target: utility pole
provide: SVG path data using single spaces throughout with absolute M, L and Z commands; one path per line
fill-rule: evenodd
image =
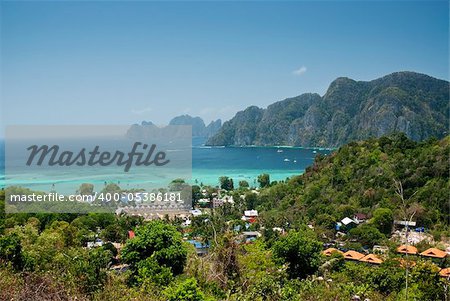
M 413 218 L 416 213 L 416 209 L 408 218 L 407 206 L 407 202 L 415 195 L 417 191 L 412 194 L 407 200 L 405 200 L 402 182 L 399 180 L 394 179 L 394 183 L 396 191 L 396 193 L 402 202 L 403 216 L 405 224 L 405 230 L 406 228 L 405 235 L 406 256 L 405 268 L 406 266 L 405 273 L 405 295 L 406 301 L 409 301 L 408 297 L 408 291 L 409 265 L 408 257 L 409 249 L 408 250 L 409 244 L 408 236 L 409 230 L 409 226 L 411 223 Z

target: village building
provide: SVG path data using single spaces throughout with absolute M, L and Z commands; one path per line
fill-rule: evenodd
M 209 244 L 204 243 L 197 240 L 188 240 L 186 241 L 195 247 L 196 253 L 198 256 L 202 256 L 208 254 L 209 248 L 210 247 Z
M 257 210 L 246 210 L 245 209 L 244 214 L 241 219 L 241 220 L 250 222 L 251 223 L 257 222 L 258 212 Z
M 442 259 L 446 257 L 447 255 L 447 253 L 446 252 L 436 248 L 430 248 L 424 251 L 425 252 L 420 253 L 421 256 L 435 258 Z
M 245 243 L 251 243 L 255 241 L 258 238 L 262 236 L 260 232 L 256 231 L 245 231 L 242 233 L 243 237 Z
M 359 224 L 360 223 L 365 223 L 363 222 L 367 221 L 368 217 L 366 214 L 362 213 L 356 213 L 355 215 L 354 213 L 353 220 Z
M 359 261 L 368 263 L 373 264 L 379 265 L 380 264 L 384 261 L 376 256 L 377 255 L 371 254 L 369 254 L 363 257 L 364 258 L 359 259 Z
M 416 247 L 408 245 L 402 245 L 397 248 L 397 252 L 403 254 L 414 255 L 418 254 L 418 251 Z
M 386 246 L 374 245 L 372 249 L 374 253 L 384 254 L 389 252 L 389 248 Z
M 365 256 L 365 255 L 356 251 L 350 250 L 343 254 L 344 258 L 345 259 L 349 260 L 353 260 L 358 261 Z
M 334 253 L 344 254 L 343 253 L 343 252 L 335 248 L 329 248 L 327 249 L 323 251 L 322 250 L 322 254 L 326 256 L 330 256 Z
M 412 221 L 407 221 L 403 220 L 399 221 L 398 220 L 394 221 L 395 228 L 403 228 L 407 227 L 408 228 L 412 228 L 416 226 L 416 222 Z
M 348 231 L 358 225 L 358 222 L 348 217 L 346 217 L 341 220 L 341 221 L 336 223 L 336 227 L 335 227 L 337 231 Z

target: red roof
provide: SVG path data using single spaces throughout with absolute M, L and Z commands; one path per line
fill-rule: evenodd
M 326 256 L 331 256 L 333 252 L 334 254 L 335 252 L 338 253 L 343 254 L 343 252 L 337 249 L 333 248 L 329 248 L 325 250 L 322 253 Z
M 353 216 L 360 220 L 364 220 L 367 219 L 367 215 L 363 213 L 357 213 Z
M 428 257 L 439 258 L 445 258 L 447 255 L 448 254 L 444 251 L 440 250 L 436 248 L 430 248 L 424 251 L 425 252 L 420 253 L 420 255 Z
M 354 260 L 359 260 L 365 256 L 364 254 L 351 250 L 348 251 L 343 254 L 343 255 L 345 259 Z
M 364 257 L 358 260 L 360 261 L 375 264 L 381 264 L 383 261 L 375 255 L 373 254 L 369 254 Z
M 416 247 L 407 245 L 402 245 L 398 247 L 397 250 L 398 253 L 408 254 L 412 254 L 413 255 L 418 253 L 418 251 Z
M 129 231 L 128 232 L 129 239 L 136 237 L 135 236 L 135 232 L 131 230 Z

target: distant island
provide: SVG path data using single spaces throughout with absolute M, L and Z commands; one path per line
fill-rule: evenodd
M 183 115 L 173 118 L 169 123 L 169 125 L 192 125 L 192 137 L 203 137 L 208 138 L 214 136 L 218 132 L 222 125 L 221 119 L 219 119 L 212 121 L 206 126 L 202 118 L 198 117 L 193 117 L 189 115 Z
M 206 126 L 202 118 L 198 117 L 193 117 L 189 115 L 180 115 L 170 120 L 169 125 L 188 125 L 192 126 L 192 136 L 194 137 L 209 138 L 213 136 L 218 132 L 222 125 L 221 119 L 219 119 L 212 121 Z M 127 134 L 127 136 L 132 137 L 138 137 L 142 134 L 142 130 L 149 127 L 156 126 L 155 124 L 150 121 L 142 121 L 141 124 L 136 124 L 132 125 Z
M 310 93 L 276 102 L 265 109 L 253 106 L 239 112 L 230 120 L 224 123 L 220 130 L 205 143 L 211 146 L 286 145 L 297 146 L 336 147 L 352 141 L 381 136 L 396 132 L 402 132 L 412 139 L 418 141 L 433 137 L 442 138 L 448 134 L 449 114 L 449 82 L 414 72 L 398 72 L 370 81 L 357 81 L 343 77 L 333 81 L 324 96 Z

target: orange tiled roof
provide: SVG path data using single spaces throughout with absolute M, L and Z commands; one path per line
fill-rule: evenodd
M 343 254 L 343 255 L 345 259 L 354 260 L 358 260 L 364 257 L 365 255 L 355 251 L 351 250 L 348 251 Z
M 362 258 L 358 260 L 360 261 L 375 264 L 381 264 L 383 261 L 375 255 L 373 254 L 369 254 L 365 256 Z
M 397 250 L 398 253 L 409 254 L 417 254 L 418 252 L 417 248 L 413 246 L 402 245 L 398 247 Z
M 448 254 L 444 251 L 440 250 L 436 248 L 430 248 L 424 251 L 425 252 L 420 253 L 420 255 L 428 257 L 441 258 L 445 258 L 447 255 Z
M 444 278 L 450 277 L 450 268 L 446 268 L 442 269 L 439 273 L 439 275 L 442 277 L 446 277 Z
M 343 252 L 335 248 L 329 248 L 325 250 L 322 253 L 326 256 L 331 256 L 333 252 L 337 252 L 338 253 L 343 254 Z

